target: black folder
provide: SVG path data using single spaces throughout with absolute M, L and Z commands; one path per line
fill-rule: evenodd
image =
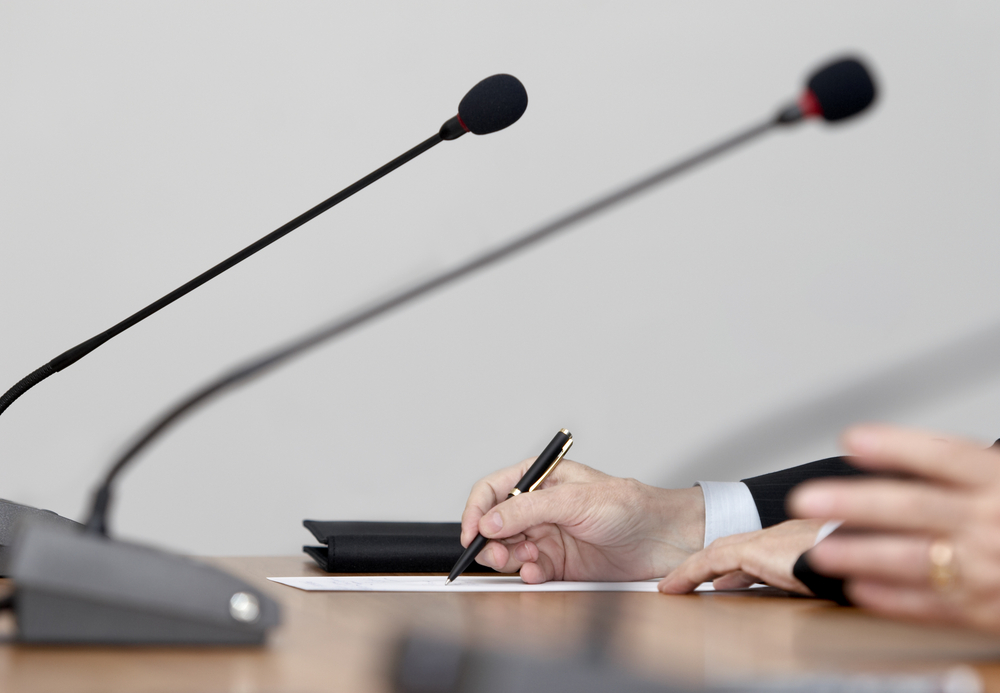
M 333 521 L 304 520 L 303 524 L 323 546 L 304 546 L 303 551 L 313 558 L 324 571 L 334 573 L 448 573 L 464 550 L 460 543 L 460 523 Z M 492 569 L 474 563 L 467 572 L 494 573 Z

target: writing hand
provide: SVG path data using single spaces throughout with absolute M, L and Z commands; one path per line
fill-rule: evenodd
M 504 572 L 518 572 L 526 583 L 539 583 L 551 580 L 639 580 L 663 575 L 702 545 L 704 530 L 704 504 L 702 491 L 697 488 L 675 490 L 654 488 L 632 479 L 615 478 L 570 460 L 563 460 L 538 490 L 505 500 L 507 494 L 534 460 L 530 459 L 481 479 L 473 487 L 462 517 L 462 545 L 467 546 L 479 532 L 491 540 L 477 558 L 478 562 Z

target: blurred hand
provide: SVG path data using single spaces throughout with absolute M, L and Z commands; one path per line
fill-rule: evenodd
M 476 561 L 504 572 L 518 572 L 525 583 L 539 583 L 552 580 L 622 581 L 647 579 L 664 575 L 702 546 L 704 534 L 704 502 L 701 488 L 671 490 L 651 487 L 631 479 L 614 478 L 570 460 L 563 460 L 536 491 L 503 500 L 532 463 L 533 458 L 485 477 L 474 485 L 462 516 L 462 544 L 467 547 L 478 532 L 491 540 L 479 555 Z
M 800 486 L 789 499 L 790 511 L 801 517 L 844 519 L 846 528 L 867 529 L 869 533 L 828 537 L 809 554 L 812 567 L 819 572 L 846 579 L 845 592 L 854 603 L 884 614 L 933 621 L 953 622 L 1000 632 L 1000 452 L 961 440 L 884 426 L 864 426 L 846 431 L 843 440 L 846 451 L 858 457 L 851 463 L 873 470 L 906 473 L 914 478 L 825 481 L 816 481 Z M 942 568 L 934 571 L 931 557 L 933 543 L 937 561 Z
M 701 583 L 712 580 L 716 589 L 738 589 L 760 582 L 784 589 L 808 595 L 812 594 L 792 573 L 793 566 L 801 554 L 811 548 L 824 521 L 820 520 L 791 520 L 762 530 L 718 538 L 708 547 L 690 557 L 660 582 L 658 588 L 662 593 L 675 594 L 691 592 Z

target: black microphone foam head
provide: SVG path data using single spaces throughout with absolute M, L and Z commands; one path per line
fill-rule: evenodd
M 501 130 L 515 123 L 523 114 L 527 108 L 528 98 L 525 88 L 517 78 L 507 74 L 497 74 L 480 81 L 465 96 L 458 106 L 458 116 L 469 131 L 478 135 L 487 134 Z
M 808 87 L 815 97 L 821 108 L 823 118 L 828 121 L 835 121 L 851 117 L 864 110 L 874 101 L 876 94 L 875 86 L 870 74 L 861 62 L 851 57 L 826 66 L 813 74 L 808 83 Z

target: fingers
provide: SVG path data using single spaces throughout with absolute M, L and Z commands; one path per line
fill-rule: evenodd
M 720 578 L 719 583 L 728 589 L 747 586 L 757 580 L 782 589 L 808 594 L 812 593 L 792 573 L 793 565 L 800 554 L 812 546 L 820 523 L 815 520 L 791 520 L 760 531 L 730 536 L 716 541 L 707 548 L 693 555 L 659 583 L 658 590 L 667 593 L 688 593 L 703 582 Z
M 524 494 L 505 500 L 482 517 L 479 522 L 478 531 L 488 538 L 495 539 L 503 539 L 523 532 L 538 525 L 551 524 L 570 526 L 576 523 L 582 515 L 589 510 L 588 495 L 589 486 L 580 484 L 565 484 Z
M 468 546 L 480 530 L 479 525 L 480 519 L 493 507 L 504 500 L 511 490 L 521 478 L 536 458 L 528 458 L 518 464 L 496 472 L 482 479 L 474 484 L 462 515 L 461 542 L 463 546 Z M 541 488 L 546 489 L 571 481 L 597 480 L 605 475 L 584 465 L 568 460 L 563 460 L 557 468 L 546 479 Z
M 882 582 L 902 586 L 927 587 L 930 583 L 930 564 L 929 560 L 930 538 L 900 535 L 855 536 L 838 536 L 834 535 L 821 542 L 809 552 L 809 564 L 819 572 L 828 576 Z
M 519 572 L 523 582 L 530 584 L 538 584 L 556 579 L 556 575 L 553 562 L 549 557 L 541 553 L 536 545 L 529 541 L 522 541 L 515 545 L 510 545 L 499 542 L 489 542 L 477 558 L 476 561 L 505 573 Z
M 551 558 L 544 553 L 539 553 L 537 560 L 534 562 L 525 563 L 520 570 L 520 574 L 522 581 L 528 584 L 538 584 L 560 578 L 556 570 L 555 565 Z
M 730 590 L 741 589 L 749 587 L 758 582 L 758 578 L 743 571 L 737 571 L 717 578 L 713 581 L 713 585 L 716 590 Z
M 482 516 L 504 498 L 527 470 L 535 458 L 531 458 L 487 476 L 474 484 L 462 515 L 461 544 L 467 547 L 479 531 L 478 525 Z
M 501 542 L 488 542 L 476 557 L 475 560 L 478 564 L 498 570 L 505 566 L 509 560 L 510 556 L 510 551 L 509 547 Z
M 996 451 L 984 450 L 980 444 L 945 436 L 881 425 L 868 425 L 848 429 L 841 439 L 846 450 L 859 458 L 856 463 L 867 468 L 900 471 L 951 484 L 970 486 L 986 483 L 1000 476 L 1000 455 Z
M 518 572 L 524 563 L 537 560 L 539 550 L 535 544 L 525 540 L 524 535 L 519 535 L 511 540 L 495 541 L 490 541 L 476 558 L 476 562 L 504 573 L 511 573 Z
M 955 607 L 944 600 L 941 595 L 929 587 L 907 587 L 870 580 L 848 581 L 845 586 L 845 593 L 854 604 L 884 615 L 922 620 L 947 621 L 957 620 L 958 616 Z
M 670 594 L 681 594 L 691 592 L 701 583 L 741 570 L 742 550 L 746 544 L 732 543 L 719 545 L 714 542 L 711 546 L 693 555 L 658 583 L 658 591 Z
M 842 519 L 849 526 L 901 531 L 924 531 L 932 533 L 951 533 L 965 522 L 969 505 L 965 493 L 920 482 L 880 479 L 867 480 L 807 482 L 793 491 L 787 504 L 793 514 L 800 517 L 829 518 Z

